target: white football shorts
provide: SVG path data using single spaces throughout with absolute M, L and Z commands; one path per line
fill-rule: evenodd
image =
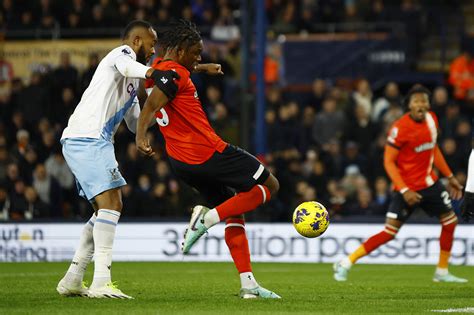
M 112 143 L 103 139 L 87 138 L 69 138 L 61 140 L 63 155 L 76 180 L 76 185 L 80 196 L 90 201 L 96 196 L 105 191 L 126 185 L 126 181 L 122 176 L 118 168 L 118 163 L 115 156 L 114 147 Z

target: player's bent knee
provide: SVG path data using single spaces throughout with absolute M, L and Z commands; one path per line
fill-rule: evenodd
M 123 204 L 121 198 L 117 198 L 113 199 L 102 199 L 98 201 L 97 200 L 97 205 L 98 209 L 105 209 L 114 210 L 120 212 L 122 212 Z
M 115 204 L 113 205 L 115 209 L 112 209 L 117 211 L 119 212 L 122 212 L 123 204 L 123 202 L 121 200 L 117 200 L 113 203 Z
M 453 232 L 454 232 L 455 229 L 457 225 L 458 221 L 457 219 L 452 222 L 447 224 L 442 224 L 442 229 L 446 231 Z
M 391 240 L 395 238 L 399 230 L 399 227 L 391 224 L 386 223 L 383 231 L 387 240 Z
M 275 184 L 273 189 L 272 194 L 276 194 L 279 190 L 280 189 L 280 185 L 278 179 L 277 180 L 275 176 L 274 178 Z
M 451 212 L 451 213 L 444 217 L 440 219 L 440 223 L 442 224 L 442 228 L 443 230 L 453 232 L 457 225 L 458 221 L 456 214 L 453 212 Z
M 274 197 L 277 193 L 279 190 L 280 186 L 279 182 L 275 176 L 272 175 L 274 174 L 270 174 L 270 175 L 264 184 L 269 190 L 272 197 Z
M 120 188 L 116 188 L 114 189 L 108 190 L 102 193 L 95 197 L 95 203 L 97 204 L 97 208 L 100 209 L 108 209 L 118 211 L 118 212 L 122 212 L 123 204 L 121 195 L 120 190 Z

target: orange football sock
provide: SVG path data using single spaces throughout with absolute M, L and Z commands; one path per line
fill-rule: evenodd
M 456 216 L 453 212 L 452 214 L 446 217 L 441 219 L 442 228 L 440 238 L 440 255 L 438 264 L 438 268 L 442 268 L 444 269 L 448 268 L 448 263 L 451 253 L 453 242 L 454 236 L 454 232 L 458 221 Z
M 245 213 L 250 211 L 269 200 L 271 197 L 269 189 L 263 185 L 257 185 L 253 187 L 253 188 L 246 192 L 241 192 L 230 198 L 215 208 L 218 214 L 221 221 L 229 217 L 238 216 Z
M 250 272 L 252 271 L 250 259 L 250 253 L 249 246 L 245 231 L 244 220 L 242 219 L 231 218 L 226 220 L 225 236 L 225 240 L 230 252 L 233 259 L 235 265 L 239 273 Z
M 349 255 L 349 259 L 353 264 L 359 259 L 367 255 L 367 253 L 364 247 L 364 245 L 360 245 L 353 253 Z
M 439 261 L 437 266 L 438 268 L 447 269 L 448 267 L 448 262 L 451 254 L 450 252 L 441 250 L 440 253 Z
M 385 224 L 385 226 L 384 230 L 379 233 L 374 235 L 368 239 L 361 245 L 364 249 L 366 253 L 364 255 L 357 257 L 357 255 L 354 256 L 355 260 L 356 260 L 370 253 L 377 248 L 395 238 L 395 237 L 398 232 L 399 228 L 396 227 L 389 224 Z

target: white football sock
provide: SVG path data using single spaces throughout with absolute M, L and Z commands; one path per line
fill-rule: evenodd
M 93 229 L 96 219 L 95 212 L 84 227 L 80 238 L 79 245 L 72 260 L 71 264 L 67 272 L 66 277 L 69 281 L 78 282 L 82 282 L 85 271 L 93 256 L 94 250 Z
M 436 274 L 442 276 L 444 276 L 448 274 L 449 272 L 448 273 L 448 268 L 441 268 L 437 267 L 436 270 Z
M 214 208 L 212 209 L 211 209 L 205 214 L 204 219 L 204 226 L 206 226 L 206 228 L 209 228 L 216 224 L 220 222 L 220 218 L 218 213 L 216 209 Z
M 251 289 L 255 288 L 259 286 L 254 277 L 252 272 L 243 272 L 245 273 L 240 273 L 241 287 L 247 289 Z
M 348 257 L 346 257 L 340 261 L 340 265 L 344 268 L 346 269 L 350 269 L 351 268 L 353 264 L 352 263 Z
M 97 218 L 94 226 L 93 233 L 95 253 L 95 261 L 94 278 L 91 287 L 97 288 L 103 286 L 111 281 L 111 277 L 112 249 L 115 235 L 116 227 L 120 217 L 120 212 L 114 210 L 104 209 L 100 209 L 98 212 Z

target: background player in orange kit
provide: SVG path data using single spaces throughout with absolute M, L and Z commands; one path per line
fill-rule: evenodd
M 454 231 L 458 221 L 452 207 L 448 192 L 442 186 L 433 170 L 433 165 L 448 179 L 451 187 L 451 196 L 456 199 L 460 199 L 462 192 L 462 187 L 454 176 L 446 162 L 436 142 L 438 134 L 438 122 L 434 113 L 430 111 L 429 91 L 421 85 L 415 85 L 409 92 L 407 97 L 409 112 L 396 121 L 390 129 L 384 154 L 384 166 L 393 183 L 395 191 L 392 196 L 392 201 L 387 212 L 384 230 L 368 239 L 350 255 L 334 265 L 334 278 L 338 281 L 346 281 L 348 272 L 353 264 L 358 260 L 394 238 L 401 227 L 415 209 L 419 207 L 432 216 L 439 217 L 442 228 L 440 239 L 440 253 L 439 262 L 433 280 L 437 282 L 467 282 L 467 280 L 454 276 L 448 272 L 448 262 L 452 248 Z
M 239 295 L 244 298 L 280 298 L 276 294 L 258 285 L 252 273 L 248 242 L 245 234 L 243 213 L 250 211 L 271 198 L 279 189 L 278 181 L 257 159 L 245 151 L 222 140 L 212 129 L 204 112 L 195 87 L 190 78 L 190 74 L 200 62 L 203 48 L 201 37 L 194 24 L 184 20 L 171 23 L 168 29 L 169 47 L 162 61 L 155 65 L 156 69 L 175 70 L 181 78 L 177 81 L 178 91 L 175 98 L 165 94 L 159 89 L 153 89 L 140 115 L 137 129 L 136 142 L 138 150 L 147 155 L 152 155 L 153 151 L 146 137 L 146 130 L 155 118 L 166 141 L 166 148 L 171 166 L 176 175 L 204 195 L 213 209 L 201 205 L 194 207 L 193 214 L 185 238 L 183 253 L 188 253 L 194 243 L 212 226 L 226 219 L 225 239 L 240 275 L 242 288 Z

